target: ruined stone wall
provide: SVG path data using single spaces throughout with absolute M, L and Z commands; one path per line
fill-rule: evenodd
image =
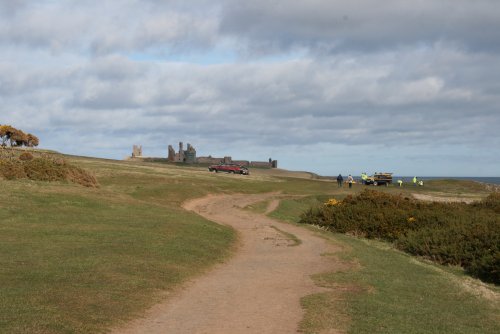
M 228 164 L 233 163 L 232 158 L 228 156 L 222 158 L 220 157 L 215 157 L 210 156 L 206 157 L 197 157 L 196 160 L 197 163 L 206 164 L 216 164 L 223 163 Z
M 261 161 L 233 160 L 229 155 L 222 158 L 209 156 L 207 157 L 197 157 L 195 148 L 191 144 L 187 143 L 187 149 L 184 150 L 182 142 L 179 142 L 179 151 L 175 152 L 174 148 L 170 144 L 168 147 L 168 154 L 167 158 L 151 158 L 160 161 L 177 162 L 195 164 L 193 163 L 208 164 L 217 164 L 221 163 L 228 164 L 236 164 L 247 167 L 270 168 L 277 168 L 278 161 L 269 158 L 269 161 Z M 142 146 L 138 145 L 133 145 L 133 149 L 131 158 L 144 158 L 142 152 Z
M 177 162 L 185 162 L 185 159 L 183 147 L 183 143 L 181 142 L 179 142 L 179 151 L 175 154 L 174 161 Z
M 142 155 L 142 146 L 138 145 L 133 145 L 132 155 L 130 155 L 134 158 L 135 157 L 141 157 Z
M 251 161 L 250 163 L 250 167 L 268 168 L 271 168 L 272 166 L 268 161 L 264 162 L 260 161 Z
M 204 164 L 218 164 L 224 161 L 224 158 L 210 157 L 198 157 L 197 159 L 197 163 Z
M 250 162 L 245 160 L 234 160 L 233 163 L 238 165 L 247 167 L 250 166 Z
M 187 149 L 188 150 L 184 151 L 184 161 L 187 163 L 192 164 L 197 162 L 196 154 L 196 150 L 195 149 L 192 145 L 188 143 L 187 145 Z
M 198 157 L 196 160 L 197 163 L 204 164 L 217 164 L 221 163 L 228 164 L 235 164 L 248 167 L 269 168 L 276 168 L 277 164 L 276 160 L 271 161 L 273 162 L 259 161 L 235 160 L 230 157 L 224 157 L 224 158 L 208 156 L 209 157 Z
M 168 156 L 167 158 L 169 162 L 174 162 L 175 160 L 175 151 L 172 146 L 173 145 L 169 145 L 168 148 Z

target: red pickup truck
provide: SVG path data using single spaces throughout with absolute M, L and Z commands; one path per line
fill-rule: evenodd
M 249 171 L 246 167 L 234 164 L 221 164 L 217 165 L 212 165 L 207 168 L 211 172 L 225 172 L 229 173 L 238 174 L 249 175 Z

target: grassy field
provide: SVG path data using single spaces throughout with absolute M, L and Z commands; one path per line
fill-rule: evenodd
M 296 221 L 303 210 L 330 197 L 342 198 L 363 188 L 357 185 L 351 190 L 338 188 L 332 183 L 312 179 L 309 173 L 293 173 L 276 170 L 256 170 L 247 176 L 208 173 L 205 168 L 195 167 L 186 168 L 165 164 L 126 162 L 78 157 L 67 157 L 70 162 L 92 172 L 99 181 L 100 188 L 87 188 L 68 182 L 0 181 L 0 333 L 100 333 L 115 325 L 139 315 L 190 277 L 199 275 L 215 264 L 230 257 L 236 236 L 233 230 L 210 222 L 180 208 L 182 201 L 212 193 L 250 193 L 279 192 L 285 195 L 300 195 L 305 197 L 286 199 L 272 215 L 283 220 Z M 373 280 L 388 280 L 369 266 L 380 254 L 385 261 L 383 250 L 356 240 L 328 235 L 337 243 L 342 243 L 351 249 L 345 256 L 358 259 L 364 269 L 316 279 L 329 283 L 353 280 L 362 292 L 348 295 L 340 302 L 324 296 L 312 296 L 304 302 L 310 314 L 319 319 L 325 305 L 331 310 L 345 304 L 349 306 L 343 321 L 341 316 L 329 319 L 327 323 L 345 322 L 358 332 L 356 328 L 368 328 L 370 324 L 358 319 L 356 311 L 373 294 L 362 291 L 384 291 L 377 288 Z M 462 196 L 470 193 L 483 197 L 487 193 L 471 184 L 443 184 L 428 190 L 441 196 L 456 195 L 459 187 Z M 457 303 L 463 306 L 465 313 L 480 310 L 486 322 L 494 324 L 486 315 L 490 309 L 471 304 Z M 413 191 L 425 192 L 423 189 L 398 189 L 390 187 L 381 190 L 390 192 Z M 441 286 L 429 285 L 428 294 L 444 291 Z M 426 268 L 395 252 L 415 268 Z M 408 310 L 402 310 L 400 315 L 415 316 Z M 462 313 L 456 315 L 472 321 L 478 316 L 464 317 Z M 401 280 L 394 271 L 391 280 Z M 264 205 L 257 206 L 256 211 L 266 210 Z
M 459 269 L 439 266 L 421 261 L 399 252 L 380 242 L 363 240 L 336 234 L 327 236 L 331 241 L 344 247 L 343 260 L 352 262 L 351 270 L 334 273 L 327 273 L 313 277 L 319 285 L 343 291 L 340 297 L 338 293 L 326 293 L 305 297 L 302 303 L 308 312 L 302 324 L 305 333 L 317 333 L 328 328 L 332 323 L 340 324 L 349 333 L 498 333 L 500 329 L 500 317 L 498 312 L 500 308 L 499 289 L 464 276 Z M 333 305 L 332 309 L 339 313 L 325 312 L 325 306 Z
M 175 206 L 165 207 L 104 190 L 89 190 L 70 185 L 23 182 L 9 182 L 0 195 L 0 267 L 0 333 L 95 333 L 117 321 L 126 319 L 155 302 L 155 292 L 169 290 L 189 277 L 202 273 L 204 269 L 228 256 L 235 237 L 234 232 L 228 228 L 210 223 Z
M 26 180 L 11 181 L 0 180 L 0 305 L 0 333 L 96 333 L 138 315 L 188 278 L 199 275 L 216 263 L 223 261 L 230 255 L 236 236 L 232 229 L 209 222 L 180 208 L 182 201 L 212 193 L 254 193 L 274 191 L 315 193 L 327 191 L 329 184 L 301 179 L 283 180 L 264 173 L 250 177 L 209 173 L 203 168 L 185 168 L 163 164 L 124 162 L 89 158 L 69 157 L 70 162 L 92 172 L 99 179 L 100 188 L 88 188 L 68 182 L 42 182 Z

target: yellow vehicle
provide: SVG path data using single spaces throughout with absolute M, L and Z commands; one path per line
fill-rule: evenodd
M 365 183 L 367 185 L 376 185 L 374 186 L 383 185 L 388 186 L 390 183 L 391 185 L 393 180 L 392 175 L 394 173 L 375 173 L 375 174 L 366 178 Z

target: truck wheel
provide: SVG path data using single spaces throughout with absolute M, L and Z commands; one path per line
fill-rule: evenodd
M 373 183 L 374 186 L 377 186 L 378 184 L 377 180 L 376 182 L 375 180 Z

